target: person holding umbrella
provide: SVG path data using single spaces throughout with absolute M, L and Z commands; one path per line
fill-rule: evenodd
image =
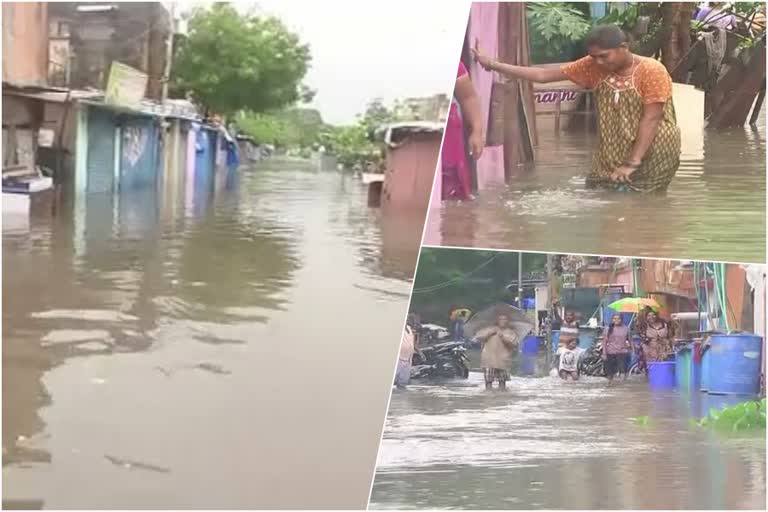
M 657 340 L 650 344 L 646 333 L 650 332 L 647 330 L 649 318 L 658 318 L 655 312 L 661 308 L 658 302 L 650 298 L 631 297 L 621 299 L 608 305 L 608 307 L 618 312 L 629 313 L 633 313 L 637 315 L 637 320 L 636 324 L 637 330 L 643 341 L 638 355 L 641 368 L 643 368 L 647 375 L 647 361 L 665 360 L 666 356 L 661 359 L 656 359 L 659 354 L 659 344 Z M 655 332 L 652 328 L 651 333 Z
M 496 324 L 478 331 L 474 338 L 481 343 L 481 366 L 484 372 L 486 390 L 493 390 L 493 382 L 498 382 L 499 391 L 506 391 L 506 384 L 509 379 L 509 372 L 512 356 L 518 349 L 519 339 L 514 330 L 510 328 L 508 315 L 501 313 L 496 318 Z

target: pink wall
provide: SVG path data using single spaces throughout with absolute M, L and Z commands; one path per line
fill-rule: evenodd
M 625 267 L 619 270 L 616 274 L 612 282 L 618 285 L 622 285 L 625 287 L 625 291 L 630 293 L 634 293 L 634 278 L 631 266 L 629 267 Z
M 442 135 L 442 133 L 415 135 L 407 142 L 397 148 L 387 150 L 387 162 L 384 186 L 382 194 L 382 207 L 385 212 L 389 209 L 394 209 L 400 212 L 406 211 L 421 215 L 419 222 L 422 222 L 429 203 Z
M 3 2 L 2 7 L 2 79 L 13 83 L 27 85 L 43 85 L 47 84 L 48 58 L 48 3 L 36 2 Z
M 498 15 L 499 7 L 498 3 L 472 2 L 470 14 L 469 41 L 470 45 L 474 46 L 476 38 L 484 53 L 494 57 L 498 57 Z M 477 170 L 478 188 L 482 190 L 492 184 L 501 184 L 505 183 L 503 146 L 487 147 L 478 163 Z M 472 62 L 468 68 L 475 88 L 481 100 L 484 124 L 487 128 L 490 106 L 491 90 L 494 79 L 493 74 L 485 71 L 477 64 Z

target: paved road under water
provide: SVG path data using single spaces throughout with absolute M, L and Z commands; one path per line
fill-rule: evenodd
M 558 378 L 512 379 L 510 393 L 484 392 L 481 373 L 471 373 L 469 381 L 452 386 L 412 386 L 407 392 L 394 392 L 380 452 L 370 509 L 387 509 L 765 509 L 766 483 L 765 435 L 732 440 L 689 428 L 689 419 L 734 400 L 697 393 L 691 399 L 674 392 L 651 394 L 642 379 L 607 388 L 605 379 L 591 378 L 575 383 L 563 383 Z M 652 420 L 647 427 L 637 426 L 631 418 L 648 415 Z
M 111 197 L 92 196 L 78 212 L 33 224 L 28 232 L 3 234 L 3 506 L 10 507 L 87 508 L 364 508 L 366 504 L 422 227 L 414 218 L 381 220 L 377 211 L 366 208 L 366 192 L 359 181 L 334 173 L 311 172 L 306 164 L 274 162 L 243 171 L 238 182 L 163 207 L 151 194 L 128 193 L 116 205 Z
M 624 255 L 753 262 L 765 262 L 766 203 L 765 114 L 760 117 L 759 129 L 739 129 L 724 133 L 706 132 L 702 148 L 685 150 L 678 173 L 665 195 L 644 195 L 584 189 L 584 179 L 589 169 L 596 140 L 590 135 L 566 133 L 557 138 L 551 128 L 541 128 L 535 165 L 522 167 L 509 186 L 499 186 L 482 191 L 474 202 L 446 203 L 430 211 L 425 237 L 425 244 L 436 245 L 576 253 Z

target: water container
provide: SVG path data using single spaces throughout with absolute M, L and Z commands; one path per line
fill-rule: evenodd
M 701 367 L 700 384 L 700 391 L 708 392 L 709 386 L 710 360 L 711 352 L 710 347 L 705 347 L 702 357 Z
M 648 362 L 648 372 L 649 384 L 652 389 L 660 390 L 665 389 L 671 389 L 675 387 L 675 362 Z
M 578 339 L 578 346 L 583 349 L 589 349 L 593 344 L 596 338 L 599 331 L 598 329 L 581 327 L 579 330 Z
M 690 344 L 687 344 L 678 350 L 675 355 L 675 365 L 676 387 L 681 390 L 685 390 L 686 391 L 690 389 L 691 381 L 692 348 Z
M 559 346 L 559 342 L 560 332 L 559 330 L 553 330 L 552 332 L 551 330 L 553 348 L 553 352 L 556 352 Z
M 702 364 L 701 357 L 698 362 L 697 360 L 696 362 L 694 344 L 691 351 L 691 360 L 690 383 L 690 389 L 698 392 L 701 388 Z
M 708 393 L 715 394 L 753 395 L 759 393 L 761 372 L 762 354 L 762 338 L 751 334 L 733 334 L 729 335 L 715 335 L 711 337 L 709 380 Z
M 521 350 L 523 354 L 530 355 L 535 355 L 538 353 L 539 343 L 539 338 L 534 335 L 527 335 L 523 340 Z

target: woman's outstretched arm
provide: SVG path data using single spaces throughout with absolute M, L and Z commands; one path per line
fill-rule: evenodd
M 496 71 L 510 78 L 525 80 L 538 83 L 547 83 L 568 80 L 567 76 L 563 73 L 559 67 L 545 68 L 540 68 L 512 65 L 499 62 L 485 55 L 480 51 L 478 41 L 476 41 L 475 47 L 472 49 L 473 57 L 482 67 L 488 71 Z
M 484 145 L 484 134 L 480 101 L 468 74 L 465 74 L 457 78 L 454 93 L 461 109 L 462 115 L 468 126 L 468 142 L 470 153 L 475 159 L 479 159 L 482 153 Z

